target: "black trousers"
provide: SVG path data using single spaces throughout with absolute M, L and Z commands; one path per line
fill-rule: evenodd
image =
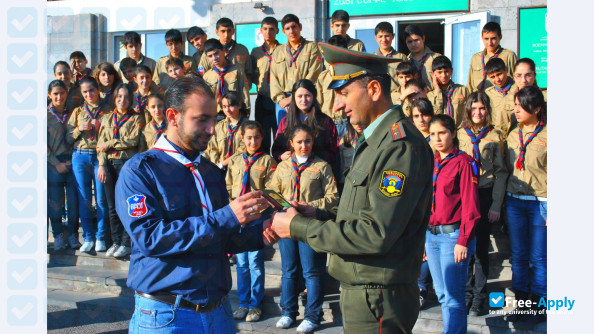
M 255 106 L 255 120 L 261 124 L 263 129 L 263 137 L 262 148 L 264 152 L 270 154 L 271 152 L 272 143 L 277 131 L 277 124 L 275 110 L 275 104 L 269 97 L 264 95 L 258 94 L 256 99 Z
M 105 185 L 106 198 L 108 207 L 108 211 L 111 233 L 111 239 L 114 244 L 123 245 L 130 247 L 130 238 L 123 226 L 116 212 L 115 199 L 115 187 L 120 171 L 123 166 L 125 161 L 119 160 L 108 160 L 107 171 L 107 179 Z

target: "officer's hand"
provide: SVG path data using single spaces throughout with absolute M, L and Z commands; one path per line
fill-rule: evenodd
M 281 238 L 290 238 L 290 224 L 292 220 L 298 213 L 295 208 L 290 208 L 285 212 L 279 212 L 275 213 L 272 217 L 272 230 Z
M 304 202 L 290 201 L 290 204 L 297 209 L 298 212 L 304 216 L 312 218 L 316 218 L 316 209 L 312 206 Z
M 463 261 L 467 258 L 468 254 L 467 253 L 468 248 L 467 247 L 456 244 L 454 248 L 454 251 L 455 263 L 459 263 Z
M 271 219 L 267 219 L 267 220 L 263 222 L 263 237 L 265 245 L 269 246 L 272 245 L 277 242 L 281 238 L 272 230 L 271 226 L 272 224 Z
M 488 215 L 488 219 L 490 223 L 494 223 L 497 222 L 500 218 L 500 212 L 496 212 L 496 211 L 489 210 Z
M 101 183 L 106 183 L 107 174 L 107 170 L 105 166 L 99 166 L 98 171 L 97 177 L 98 179 Z
M 254 191 L 241 196 L 232 201 L 229 205 L 241 225 L 244 225 L 261 217 L 260 211 L 268 207 L 268 203 L 264 197 L 262 197 L 262 191 Z

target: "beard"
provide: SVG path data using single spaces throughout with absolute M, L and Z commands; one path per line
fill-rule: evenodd
M 184 145 L 186 147 L 192 149 L 193 153 L 197 154 L 203 151 L 207 148 L 211 135 L 205 132 L 203 133 L 196 131 L 188 133 L 186 131 L 185 125 L 182 117 L 180 117 L 179 125 L 177 128 L 177 134 L 180 140 Z

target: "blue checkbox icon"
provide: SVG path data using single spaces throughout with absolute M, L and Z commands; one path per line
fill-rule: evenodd
M 37 286 L 37 262 L 34 260 L 26 260 L 21 259 L 15 260 L 8 261 L 7 266 L 7 285 L 9 289 L 16 290 L 34 290 Z
M 11 146 L 35 146 L 37 143 L 37 131 L 38 117 L 34 116 L 10 116 L 7 120 L 7 127 L 6 131 L 7 139 L 7 143 Z
M 147 13 L 145 9 L 141 7 L 123 7 L 117 9 L 116 15 L 116 19 L 118 30 L 128 31 L 135 30 L 145 30 L 147 25 L 146 20 Z
M 489 303 L 490 307 L 503 307 L 505 303 L 505 297 L 504 293 L 500 292 L 491 292 L 489 296 Z
M 22 223 L 20 224 L 14 223 L 9 225 L 8 225 L 6 234 L 7 238 L 6 245 L 7 243 L 7 249 L 10 254 L 34 254 L 37 250 L 37 229 L 36 225 L 27 223 Z
M 37 178 L 37 155 L 33 152 L 10 152 L 7 156 L 7 160 L 8 180 L 11 182 L 34 182 Z
M 38 197 L 37 192 L 35 188 L 10 188 L 7 192 L 7 213 L 10 218 L 33 218 L 37 216 L 37 211 Z
M 37 25 L 38 21 L 37 9 L 33 7 L 14 7 L 8 9 L 6 17 L 7 31 L 9 37 L 16 38 L 31 38 L 37 36 Z
M 34 110 L 37 106 L 37 84 L 35 80 L 23 80 L 19 79 L 17 80 L 10 80 L 7 84 L 8 106 L 9 109 L 18 110 Z
M 178 7 L 174 8 L 170 7 L 155 8 L 155 19 L 154 26 L 163 29 L 170 29 L 176 27 L 185 27 L 185 14 L 183 9 Z
M 38 305 L 37 297 L 25 295 L 15 295 L 8 297 L 6 306 L 7 316 L 7 323 L 11 326 L 35 326 L 37 323 L 37 303 Z
M 7 59 L 8 57 L 7 66 L 8 72 L 14 74 L 29 74 L 36 73 L 37 69 L 37 63 L 38 54 L 36 45 L 32 44 L 18 43 L 7 45 Z

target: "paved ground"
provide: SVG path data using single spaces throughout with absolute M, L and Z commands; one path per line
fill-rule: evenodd
M 48 305 L 47 312 L 47 333 L 64 334 L 87 334 L 98 333 L 123 334 L 128 333 L 128 327 L 129 317 L 122 314 L 115 314 L 112 312 L 97 313 L 93 312 L 86 312 L 82 310 L 52 306 Z

